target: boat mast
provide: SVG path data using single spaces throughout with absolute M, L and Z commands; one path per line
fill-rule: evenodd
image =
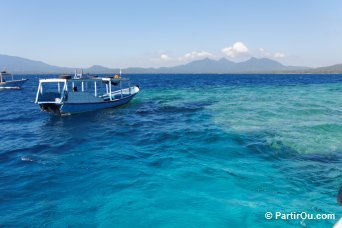
M 108 84 L 109 86 L 109 95 L 110 101 L 112 101 L 112 97 L 111 88 L 111 79 L 110 79 Z
M 122 82 L 120 77 L 120 82 L 119 82 L 121 94 L 121 98 L 123 98 L 122 86 Z
M 39 82 L 38 91 L 37 91 L 35 103 L 39 102 L 38 101 L 39 95 L 42 91 L 41 90 L 41 85 L 42 87 L 40 80 Z
M 94 81 L 95 95 L 96 98 L 97 96 L 97 83 L 98 82 Z
M 121 67 L 119 72 L 120 78 L 120 83 L 119 81 L 121 93 L 121 98 L 123 98 L 122 86 L 122 82 L 121 77 L 122 72 Z

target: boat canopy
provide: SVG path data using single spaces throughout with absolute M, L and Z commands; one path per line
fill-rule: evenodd
M 40 79 L 40 82 L 44 83 L 45 82 L 52 82 L 50 83 L 57 82 L 96 82 L 94 81 L 103 82 L 116 82 L 125 81 L 129 81 L 129 79 L 125 78 L 116 78 L 110 77 L 112 78 L 106 77 L 102 77 L 96 78 L 98 77 L 91 77 L 93 78 L 88 78 L 72 79 L 68 79 L 54 78 L 44 79 Z

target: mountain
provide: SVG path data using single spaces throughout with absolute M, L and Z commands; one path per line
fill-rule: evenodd
M 216 60 L 205 58 L 206 59 L 198 60 L 194 61 L 187 64 L 173 67 L 166 67 L 154 69 L 148 73 L 250 73 L 271 72 L 286 71 L 302 69 L 309 69 L 306 67 L 300 67 L 286 66 L 276 61 L 270 59 L 264 58 L 259 59 L 255 58 L 251 58 L 247 61 L 236 63 L 223 58 Z M 130 68 L 126 69 L 130 71 Z
M 288 73 L 301 71 L 302 72 L 309 72 L 317 69 L 312 69 L 305 67 L 286 66 L 274 60 L 263 58 L 251 58 L 247 61 L 236 63 L 223 58 L 216 60 L 206 58 L 204 59 L 198 60 L 182 65 L 171 67 L 149 68 L 131 68 L 123 69 L 123 73 L 130 74 L 145 73 L 160 74 L 167 73 L 171 74 L 182 73 L 197 73 L 201 74 L 206 73 L 217 73 L 221 74 L 226 73 Z M 40 61 L 36 61 L 14 56 L 0 55 L 0 69 L 6 68 L 9 72 L 19 74 L 29 73 L 36 74 L 47 74 L 73 73 L 75 69 L 68 67 L 62 67 L 50 65 Z M 84 73 L 118 73 L 120 69 L 114 69 L 105 67 L 98 65 L 91 66 L 93 67 L 83 69 Z M 335 72 L 339 70 L 342 72 L 342 65 L 334 65 Z M 320 69 L 329 72 L 330 68 L 326 69 Z
M 270 59 L 264 58 L 259 59 L 257 58 L 251 58 L 247 61 L 236 63 L 223 58 L 216 60 L 205 58 L 206 59 L 198 60 L 194 61 L 187 64 L 172 67 L 150 68 L 129 68 L 124 70 L 125 73 L 163 73 L 167 74 L 188 73 L 203 73 L 201 74 L 210 73 L 216 73 L 220 74 L 227 73 L 268 73 L 287 72 L 295 70 L 306 70 L 311 68 L 306 67 L 286 66 L 276 61 Z
M 162 69 L 164 72 L 173 73 L 224 73 L 235 65 L 235 63 L 223 58 L 219 60 L 218 61 L 207 58 L 203 59 L 194 61 L 187 64 L 173 67 L 166 68 Z M 161 70 L 160 67 L 159 70 Z
M 260 59 L 252 57 L 248 60 L 244 62 L 237 63 L 235 67 L 231 70 L 234 71 L 257 72 L 262 71 L 285 71 L 301 69 L 307 69 L 306 67 L 302 67 L 286 66 L 274 60 L 273 60 L 266 58 L 260 58 Z
M 113 69 L 101 66 L 102 65 L 92 65 L 94 66 L 84 69 L 84 71 L 86 71 L 88 73 L 100 73 L 98 72 L 105 73 L 113 73 Z
M 23 58 L 19 57 L 4 55 L 0 55 L 0 66 L 2 71 L 5 67 L 9 72 L 18 73 L 60 73 L 65 72 L 69 70 L 69 68 L 53 66 L 40 61 L 36 61 Z
M 339 74 L 342 73 L 342 64 L 336 64 L 334 65 L 323 67 L 316 68 L 309 71 L 307 72 L 312 73 L 327 73 L 327 74 L 331 73 L 335 73 Z
M 19 57 L 6 55 L 0 55 L 0 70 L 7 69 L 10 73 L 23 74 L 51 74 L 74 73 L 75 68 L 55 66 L 44 63 L 44 62 L 32 60 Z M 119 71 L 114 69 L 104 67 L 99 65 L 95 65 L 91 67 L 83 69 L 85 73 L 111 73 Z

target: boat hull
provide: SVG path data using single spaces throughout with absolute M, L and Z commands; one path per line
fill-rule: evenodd
M 134 94 L 124 98 L 116 100 L 104 102 L 92 103 L 64 103 L 60 108 L 60 113 L 63 114 L 71 114 L 85 112 L 93 111 L 101 109 L 111 108 L 126 104 L 127 103 L 136 95 Z
M 22 86 L 28 79 L 23 79 L 19 80 L 16 80 L 8 81 L 0 83 L 0 89 L 20 89 Z
M 94 111 L 102 109 L 113 108 L 122 105 L 126 104 L 137 94 L 132 94 L 132 95 L 125 97 L 124 98 L 111 101 L 107 101 L 94 103 L 70 103 L 66 102 L 62 104 L 58 105 L 59 104 L 41 104 L 40 106 L 42 111 L 51 112 L 53 112 L 62 115 L 66 115 L 78 113 Z
M 42 111 L 54 113 L 61 115 L 66 115 L 94 111 L 102 109 L 113 108 L 127 103 L 135 97 L 140 91 L 139 86 L 136 85 L 130 86 L 126 88 L 122 88 L 122 83 L 123 79 L 119 78 L 118 79 L 106 78 L 87 78 L 85 79 L 41 79 L 39 84 L 35 103 L 37 103 Z M 43 84 L 46 85 L 45 83 L 58 83 L 56 91 L 51 90 L 52 86 L 43 88 Z M 115 82 L 121 88 L 118 90 L 112 91 L 111 82 Z M 89 82 L 94 84 L 93 88 L 87 86 Z M 77 84 L 82 88 L 81 91 L 77 91 Z M 68 82 L 69 84 L 69 89 L 71 85 L 72 90 L 68 90 Z M 106 88 L 106 94 L 101 92 Z M 103 83 L 106 87 L 101 90 Z M 94 92 L 90 91 L 94 88 Z M 101 83 L 101 88 L 98 83 Z M 130 82 L 126 79 L 125 81 Z

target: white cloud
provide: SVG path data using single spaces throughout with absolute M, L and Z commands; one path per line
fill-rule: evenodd
M 192 51 L 194 52 L 187 53 L 183 56 L 179 57 L 178 60 L 182 61 L 186 61 L 198 59 L 205 58 L 213 57 L 214 55 L 211 53 L 204 51 Z
M 285 56 L 285 54 L 280 52 L 276 52 L 275 54 L 274 52 L 274 58 L 284 58 Z
M 228 47 L 224 48 L 221 50 L 224 54 L 228 56 L 228 57 L 235 58 L 241 57 L 249 55 L 249 50 L 245 44 L 241 42 L 237 42 L 233 44 L 233 46 Z
M 259 58 L 281 59 L 287 57 L 286 53 L 278 52 L 272 52 L 266 49 L 261 47 L 258 49 L 250 50 L 244 43 L 240 42 L 235 42 L 232 46 L 224 48 L 221 51 L 224 54 L 217 53 L 212 53 L 204 50 L 200 51 L 193 51 L 185 54 L 181 56 L 173 56 L 163 51 L 159 51 L 159 52 L 155 57 L 150 59 L 151 63 L 156 66 L 169 66 L 182 64 L 196 60 L 207 58 L 214 58 L 222 57 L 223 54 L 228 57 L 237 61 L 242 61 L 252 56 Z
M 283 58 L 287 55 L 283 54 L 285 53 L 279 52 L 272 53 L 263 48 L 259 48 L 259 55 L 260 57 L 275 58 Z
M 272 55 L 270 52 L 263 48 L 259 48 L 259 55 L 262 57 L 271 57 Z
M 161 54 L 159 58 L 161 59 L 159 60 L 166 61 L 172 60 L 172 59 L 169 55 L 165 54 Z

